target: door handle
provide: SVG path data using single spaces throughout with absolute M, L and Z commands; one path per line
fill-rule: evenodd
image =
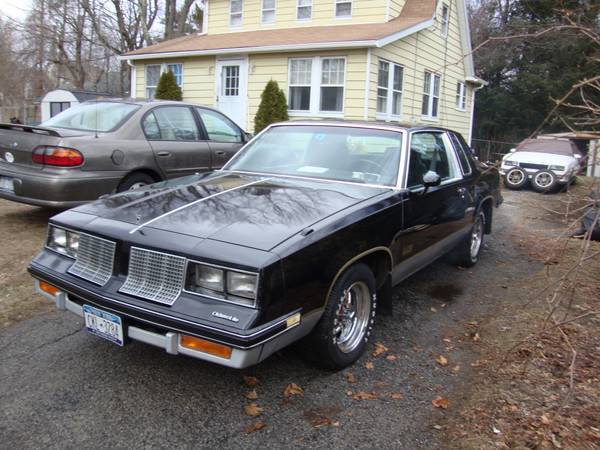
M 467 189 L 463 187 L 459 187 L 457 190 L 458 194 L 461 195 L 465 195 L 467 193 Z
M 218 156 L 223 156 L 227 153 L 224 151 L 217 151 L 214 153 Z
M 158 156 L 167 157 L 171 155 L 171 153 L 167 151 L 162 151 L 157 153 Z

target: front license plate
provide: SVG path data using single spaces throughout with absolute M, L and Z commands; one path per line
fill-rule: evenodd
M 99 309 L 89 305 L 83 305 L 83 309 L 86 328 L 91 333 L 108 340 L 118 345 L 123 346 L 123 326 L 121 317 L 116 315 Z
M 0 189 L 14 193 L 14 185 L 13 180 L 12 178 L 4 177 L 0 177 Z

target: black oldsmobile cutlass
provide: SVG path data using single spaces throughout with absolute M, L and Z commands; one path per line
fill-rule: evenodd
M 471 266 L 478 260 L 484 234 L 491 232 L 493 210 L 500 202 L 498 171 L 476 161 L 461 135 L 445 129 L 345 122 L 289 122 L 270 126 L 244 147 L 222 170 L 159 183 L 144 189 L 117 194 L 54 216 L 50 222 L 46 247 L 28 266 L 40 293 L 56 302 L 57 307 L 83 316 L 88 331 L 121 345 L 132 339 L 160 347 L 170 354 L 183 354 L 239 369 L 261 362 L 272 353 L 302 338 L 319 364 L 338 369 L 359 359 L 370 336 L 378 304 L 390 301 L 391 287 L 450 251 L 459 265 Z

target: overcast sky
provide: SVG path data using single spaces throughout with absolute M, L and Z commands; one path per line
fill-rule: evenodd
M 27 15 L 31 7 L 32 0 L 0 0 L 0 15 L 4 17 L 8 16 L 13 19 L 18 20 L 23 20 Z

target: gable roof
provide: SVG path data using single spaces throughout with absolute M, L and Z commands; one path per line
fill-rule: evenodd
M 433 25 L 436 0 L 407 0 L 399 16 L 387 22 L 379 23 L 327 26 L 301 27 L 203 35 L 190 35 L 162 42 L 151 46 L 126 53 L 120 57 L 128 60 L 186 56 L 220 54 L 228 53 L 303 50 L 329 48 L 370 47 L 380 47 Z

